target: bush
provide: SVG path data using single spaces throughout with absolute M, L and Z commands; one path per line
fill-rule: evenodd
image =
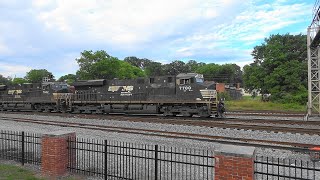
M 308 93 L 305 91 L 301 92 L 299 92 L 295 94 L 283 93 L 275 94 L 271 96 L 271 100 L 274 102 L 276 102 L 284 104 L 292 103 L 293 104 L 305 105 L 307 102 L 308 97 Z
M 218 94 L 218 100 L 223 99 L 229 101 L 227 100 L 232 100 L 231 95 L 230 97 L 229 93 L 225 92 L 221 92 L 219 93 Z

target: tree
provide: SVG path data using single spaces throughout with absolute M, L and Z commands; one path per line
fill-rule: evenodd
M 7 85 L 11 84 L 11 80 L 10 82 L 9 78 L 6 78 L 0 74 L 0 85 L 3 84 L 3 85 Z
M 134 56 L 130 56 L 125 58 L 124 61 L 127 62 L 133 66 L 137 67 L 143 70 L 147 76 L 161 76 L 166 75 L 166 73 L 164 69 L 164 67 L 161 63 L 150 60 L 146 58 L 141 59 Z
M 266 76 L 266 73 L 261 66 L 256 63 L 253 63 L 249 65 L 245 65 L 243 69 L 243 77 L 244 87 L 250 92 L 253 90 L 261 90 L 262 93 L 267 93 L 267 89 L 265 89 L 264 83 L 265 82 L 261 80 Z
M 166 74 L 166 73 L 163 67 L 164 67 L 161 63 L 152 61 L 145 67 L 145 74 L 148 76 L 162 76 Z
M 73 74 L 69 74 L 62 76 L 57 80 L 61 82 L 65 81 L 69 84 L 71 84 L 77 80 L 77 76 Z
M 122 61 L 120 61 L 120 66 L 119 70 L 117 74 L 117 77 L 121 79 L 125 79 L 126 78 L 131 79 L 139 77 L 144 77 L 145 75 L 145 74 L 140 68 L 133 66 L 126 62 Z
M 33 69 L 28 72 L 27 73 L 25 77 L 26 80 L 31 83 L 38 83 L 43 81 L 41 80 L 45 77 L 52 78 L 50 79 L 54 78 L 53 74 L 50 72 L 49 72 L 45 69 Z
M 19 84 L 27 83 L 28 81 L 26 79 L 22 78 L 15 78 L 12 80 L 12 84 L 18 85 Z
M 129 64 L 128 62 L 122 61 L 115 57 L 108 55 L 105 51 L 101 50 L 102 51 L 91 52 L 93 51 L 85 51 L 81 53 L 81 57 L 78 59 L 76 59 L 80 67 L 81 68 L 77 71 L 77 75 L 81 80 L 96 79 L 105 79 L 122 78 L 120 79 L 129 78 L 133 78 L 145 76 L 144 72 L 140 69 Z
M 234 78 L 233 76 L 234 80 L 233 78 L 234 83 L 238 83 L 242 84 L 243 82 L 243 73 L 240 66 L 239 66 L 235 64 L 231 64 L 232 67 L 233 65 L 234 73 Z
M 95 79 L 95 75 L 98 73 L 94 71 L 96 70 L 93 65 L 105 59 L 107 59 L 111 57 L 111 56 L 104 51 L 102 50 L 94 52 L 84 50 L 86 51 L 81 52 L 81 55 L 79 59 L 76 59 L 77 63 L 78 63 L 80 68 L 77 72 L 77 76 L 82 80 Z
M 176 75 L 180 73 L 186 73 L 190 72 L 188 67 L 184 62 L 179 60 L 176 60 L 168 64 L 164 65 L 163 70 L 164 68 L 164 72 L 167 72 L 167 75 Z
M 237 83 L 242 81 L 240 81 L 242 78 L 242 74 L 239 66 L 238 66 L 234 64 L 228 64 L 220 65 L 212 63 L 204 65 L 203 65 L 197 69 L 197 73 L 203 74 L 206 80 L 212 80 L 217 82 L 232 83 Z M 239 79 L 239 81 L 236 81 L 236 79 Z
M 196 72 L 198 68 L 202 67 L 202 66 L 206 65 L 206 64 L 202 62 L 198 63 L 197 61 L 193 60 L 189 60 L 186 64 L 187 67 L 189 72 Z
M 127 57 L 123 60 L 126 62 L 132 65 L 133 66 L 143 69 L 145 68 L 146 64 L 147 64 L 152 60 L 145 59 L 141 59 L 134 56 L 129 56 L 131 57 Z
M 244 73 L 243 77 L 246 89 L 260 89 L 264 93 L 271 93 L 271 100 L 283 102 L 298 102 L 303 105 L 307 100 L 307 61 L 306 35 L 292 35 L 288 34 L 282 35 L 276 34 L 278 35 L 272 35 L 268 38 L 266 38 L 263 44 L 254 48 L 252 55 L 254 59 L 254 63 L 251 64 L 244 67 Z

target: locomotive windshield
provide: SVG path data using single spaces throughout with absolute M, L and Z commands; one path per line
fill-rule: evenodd
M 198 77 L 195 78 L 197 83 L 203 83 L 204 81 L 204 79 L 202 78 L 196 78 Z
M 204 78 L 202 74 L 196 74 L 195 77 L 197 83 L 203 83 L 204 82 Z

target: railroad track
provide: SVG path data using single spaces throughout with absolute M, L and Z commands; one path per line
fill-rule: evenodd
M 284 117 L 301 118 L 305 118 L 306 114 L 301 113 L 289 112 L 284 112 L 278 111 L 280 112 L 268 111 L 230 111 L 225 113 L 226 117 L 230 116 L 240 117 L 245 116 L 249 116 L 268 117 Z M 60 114 L 58 113 L 54 113 L 40 112 L 26 111 L 22 112 L 16 111 L 4 111 L 0 113 L 15 113 L 20 114 L 18 113 L 29 114 L 52 114 Z M 159 114 L 153 114 L 149 116 L 159 116 Z M 200 118 L 203 119 L 212 119 L 214 120 L 216 118 Z M 183 117 L 176 117 L 179 118 L 185 118 Z M 137 113 L 135 116 L 139 116 Z M 70 115 L 74 115 L 76 114 L 72 114 Z M 198 118 L 196 117 L 196 119 L 200 119 Z M 82 114 L 77 114 L 80 115 Z M 62 114 L 64 114 L 63 112 Z
M 277 133 L 277 132 L 288 133 L 299 134 L 320 135 L 320 121 L 311 121 L 289 120 L 273 120 L 263 119 L 265 120 L 257 119 L 235 119 L 231 118 L 217 119 L 214 120 L 206 118 L 206 119 L 193 118 L 173 117 L 167 118 L 169 117 L 149 116 L 122 116 L 103 115 L 81 114 L 54 114 L 59 116 L 76 117 L 90 119 L 105 119 L 110 120 L 110 119 L 122 121 L 144 122 L 151 123 L 156 123 L 177 125 L 192 126 L 208 127 L 212 128 L 216 127 L 219 128 L 223 128 L 236 129 L 272 132 Z M 308 128 L 298 127 L 298 128 L 283 126 L 284 125 L 296 125 L 303 126 L 307 125 L 312 126 L 318 126 L 318 128 Z M 52 115 L 52 113 L 49 114 Z
M 288 142 L 278 141 L 264 140 L 244 138 L 239 138 L 220 136 L 216 136 L 200 134 L 190 133 L 174 132 L 159 130 L 155 130 L 139 128 L 135 128 L 119 127 L 103 125 L 96 125 L 84 123 L 76 123 L 64 121 L 59 121 L 39 120 L 22 118 L 18 118 L 0 117 L 0 120 L 5 121 L 12 121 L 19 122 L 40 124 L 47 125 L 51 125 L 65 127 L 80 128 L 94 130 L 122 133 L 137 134 L 150 136 L 154 136 L 170 138 L 179 139 L 186 139 L 202 141 L 223 143 L 226 144 L 232 144 L 270 148 L 284 149 L 298 151 L 307 151 L 309 149 L 320 145 L 315 144 L 307 144 Z
M 225 112 L 226 116 L 264 116 L 271 117 L 269 116 L 282 117 L 294 117 L 303 118 L 307 115 L 302 113 L 282 112 L 264 111 L 257 111 L 259 112 L 251 111 L 231 111 L 229 112 Z

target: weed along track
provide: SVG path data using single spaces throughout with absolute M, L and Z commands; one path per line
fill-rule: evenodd
M 256 139 L 248 138 L 241 138 L 222 136 L 217 136 L 195 133 L 178 132 L 161 130 L 140 128 L 120 127 L 104 125 L 93 124 L 85 123 L 78 123 L 62 121 L 39 120 L 28 118 L 22 118 L 0 117 L 1 121 L 13 121 L 18 122 L 39 124 L 46 125 L 66 127 L 87 129 L 99 131 L 115 132 L 119 133 L 136 134 L 150 136 L 154 136 L 170 138 L 181 139 L 185 139 L 203 141 L 225 143 L 242 145 L 264 147 L 273 148 L 277 148 L 295 150 L 304 150 L 307 148 L 318 146 L 315 144 L 308 144 L 298 143 L 279 141 Z M 229 127 L 240 129 L 250 128 L 248 125 L 244 126 L 240 124 L 223 124 L 222 122 L 221 126 L 217 126 L 220 128 L 231 128 Z M 302 129 L 282 128 L 282 132 L 302 131 Z M 319 134 L 318 130 L 309 130 L 309 134 Z M 269 128 L 270 131 L 274 131 L 274 127 L 266 126 L 264 130 Z M 252 126 L 252 128 L 257 128 L 256 126 Z M 260 126 L 257 130 L 261 130 Z M 308 130 L 305 129 L 306 133 Z M 279 132 L 281 129 L 279 127 Z

